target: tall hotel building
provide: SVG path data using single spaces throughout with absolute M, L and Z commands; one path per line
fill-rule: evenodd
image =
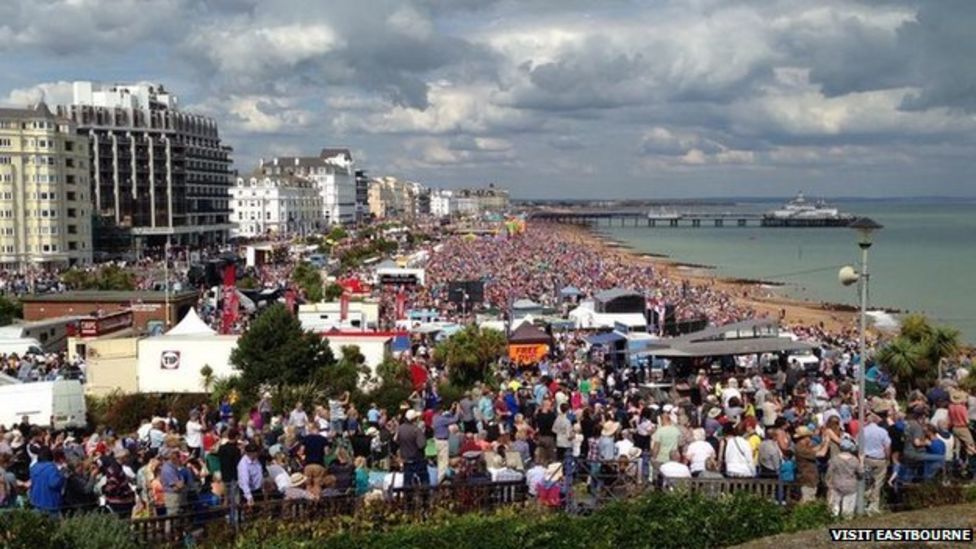
M 29 268 L 51 268 L 85 264 L 92 262 L 91 205 L 89 178 L 88 137 L 78 134 L 72 121 L 57 116 L 42 102 L 31 108 L 0 108 L 0 268 L 18 270 Z
M 76 125 L 78 134 L 86 137 L 89 143 L 91 192 L 95 211 L 94 244 L 96 249 L 108 251 L 133 247 L 160 246 L 168 240 L 175 245 L 203 246 L 225 242 L 233 225 L 230 219 L 229 191 L 233 184 L 229 147 L 222 145 L 215 119 L 179 110 L 177 98 L 159 85 L 141 84 L 125 85 L 106 85 L 90 82 L 74 82 L 72 105 L 58 106 L 58 114 L 69 119 Z

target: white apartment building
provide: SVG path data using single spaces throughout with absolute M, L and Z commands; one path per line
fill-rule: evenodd
M 91 202 L 89 183 L 89 146 L 87 137 L 77 135 L 75 126 L 70 120 L 56 116 L 43 102 L 26 109 L 0 108 L 0 266 L 6 269 L 22 269 L 31 265 L 53 267 L 92 263 Z
M 262 159 L 258 170 L 267 175 L 291 174 L 314 182 L 319 191 L 322 205 L 321 215 L 324 225 L 352 224 L 356 221 L 357 190 L 354 163 L 349 149 L 338 149 L 324 148 L 318 157 L 276 157 L 269 160 Z
M 322 226 L 322 200 L 318 188 L 314 182 L 294 175 L 284 174 L 271 176 L 265 175 L 259 171 L 246 178 L 238 178 L 235 186 L 230 189 L 232 213 L 232 221 L 237 222 L 237 229 L 233 232 L 234 236 L 249 237 L 258 237 L 273 234 L 308 235 L 319 231 Z
M 440 217 L 449 217 L 458 213 L 458 203 L 453 191 L 441 189 L 437 190 L 432 189 L 430 195 L 430 212 L 433 216 Z

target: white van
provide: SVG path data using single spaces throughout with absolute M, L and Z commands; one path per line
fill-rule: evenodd
M 17 383 L 0 386 L 0 424 L 9 428 L 21 422 L 23 417 L 27 416 L 31 424 L 53 428 L 59 430 L 72 427 L 84 428 L 86 424 L 86 406 L 83 385 L 77 380 L 59 380 L 45 382 Z
M 22 337 L 20 338 L 0 338 L 0 355 L 8 356 L 14 354 L 20 357 L 30 354 L 43 354 L 43 349 L 41 343 L 37 340 L 33 338 L 28 338 Z

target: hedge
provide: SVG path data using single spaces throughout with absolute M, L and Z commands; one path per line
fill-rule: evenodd
M 379 549 L 459 549 L 471 547 L 577 548 L 583 546 L 595 548 L 682 547 L 716 547 L 735 544 L 779 533 L 823 526 L 833 520 L 823 504 L 797 506 L 792 510 L 787 510 L 773 502 L 744 494 L 715 498 L 686 493 L 654 493 L 631 500 L 610 504 L 587 516 L 570 516 L 560 513 L 547 513 L 533 509 L 506 509 L 491 515 L 473 514 L 436 519 L 423 523 L 392 521 L 362 523 L 355 521 L 338 524 L 333 521 L 301 525 L 277 523 L 265 524 L 246 530 L 234 545 L 239 549 L 302 547 L 349 547 Z

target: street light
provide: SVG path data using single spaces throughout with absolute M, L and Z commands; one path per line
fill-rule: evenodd
M 846 286 L 860 281 L 860 289 L 859 348 L 860 362 L 858 370 L 858 433 L 857 440 L 859 461 L 863 464 L 865 455 L 863 434 L 865 422 L 865 403 L 866 345 L 865 339 L 867 308 L 867 294 L 869 278 L 868 269 L 868 250 L 872 244 L 872 233 L 884 227 L 870 218 L 861 217 L 852 222 L 849 227 L 857 231 L 859 235 L 858 244 L 861 250 L 861 270 L 859 274 L 853 267 L 846 266 L 841 269 L 838 275 L 840 282 Z M 865 508 L 865 479 L 863 474 L 857 483 L 856 509 L 858 514 L 864 514 Z

